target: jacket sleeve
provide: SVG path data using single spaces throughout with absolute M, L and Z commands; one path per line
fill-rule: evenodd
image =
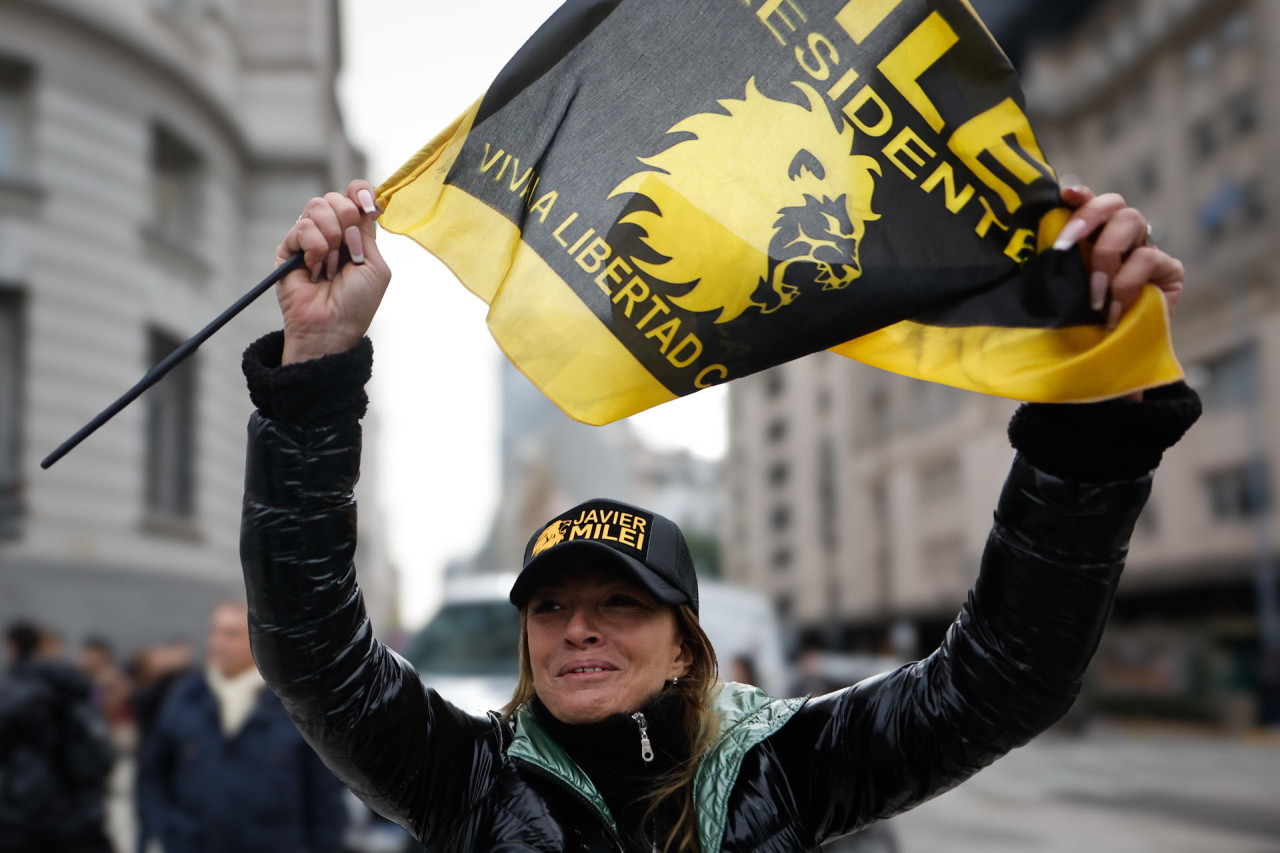
M 1099 423 L 1076 424 L 1048 440 L 1036 420 L 1056 421 L 1055 410 L 1027 406 L 1015 417 L 1011 435 L 1019 450 L 1001 495 L 976 582 L 940 647 L 926 659 L 807 703 L 778 734 L 779 751 L 815 840 L 850 832 L 876 820 L 890 817 L 952 788 L 1015 747 L 1023 745 L 1065 715 L 1074 700 L 1109 615 L 1132 529 L 1151 489 L 1151 471 L 1166 446 L 1175 442 L 1200 412 L 1193 393 L 1186 411 L 1171 416 L 1182 425 L 1155 439 L 1156 450 L 1137 455 L 1159 402 L 1122 410 L 1117 424 L 1114 404 L 1096 404 Z M 1123 474 L 1107 481 L 1093 465 L 1101 452 L 1065 452 L 1064 443 L 1106 433 L 1112 446 L 1134 439 L 1129 452 L 1117 453 L 1113 470 Z
M 332 409 L 334 401 L 352 393 L 349 385 L 323 392 L 315 386 L 341 382 L 350 369 L 343 355 L 272 370 L 279 362 L 279 339 L 257 342 L 246 354 L 246 370 L 258 410 L 250 420 L 241 541 L 253 650 L 258 667 L 301 733 L 326 763 L 363 800 L 428 843 L 467 816 L 475 800 L 492 782 L 500 756 L 501 736 L 494 720 L 470 716 L 425 687 L 409 664 L 374 638 L 355 573 L 356 511 L 353 490 L 358 476 L 363 406 L 316 415 L 316 407 L 297 404 L 309 396 Z M 287 391 L 289 385 L 306 389 L 304 394 Z

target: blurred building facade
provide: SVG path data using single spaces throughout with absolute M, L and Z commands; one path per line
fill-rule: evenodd
M 1084 5 L 1056 32 L 1014 20 L 1029 111 L 1046 152 L 1064 179 L 1119 191 L 1151 217 L 1157 242 L 1186 263 L 1188 286 L 1173 323 L 1176 348 L 1206 403 L 1206 417 L 1166 458 L 1137 531 L 1116 611 L 1090 676 L 1101 702 L 1186 716 L 1256 718 L 1266 666 L 1268 584 L 1262 581 L 1278 547 L 1273 471 L 1280 456 L 1280 283 L 1271 256 L 1277 234 L 1277 176 L 1266 166 L 1280 142 L 1280 101 L 1266 96 L 1280 81 L 1280 7 L 1260 0 L 1105 0 Z M 730 441 L 724 472 L 729 508 L 721 528 L 725 574 L 768 591 L 805 633 L 835 646 L 876 650 L 895 636 L 919 636 L 919 647 L 899 651 L 925 654 L 939 641 L 974 577 L 1000 484 L 1012 456 L 1004 432 L 1013 404 L 885 374 L 826 353 L 734 383 L 730 389 Z
M 40 471 L 40 459 L 267 272 L 275 245 L 307 199 L 361 174 L 362 158 L 347 139 L 333 90 L 340 63 L 337 0 L 13 0 L 0 5 L 0 622 L 23 615 L 48 623 L 74 641 L 88 633 L 108 635 L 122 647 L 177 635 L 201 637 L 211 602 L 243 591 L 237 554 L 246 423 L 251 408 L 239 368 L 239 352 L 254 337 L 280 325 L 273 298 L 265 298 L 202 347 L 196 355 L 50 471 Z M 391 611 L 394 586 L 372 513 L 366 513 L 362 560 L 374 613 Z
M 507 361 L 501 362 L 502 423 L 501 427 L 499 504 L 485 542 L 474 556 L 450 562 L 447 574 L 518 571 L 528 539 L 557 513 L 588 499 L 608 498 L 634 504 L 669 517 L 682 527 L 700 571 L 718 572 L 719 464 L 685 451 L 663 451 L 646 446 L 625 421 L 596 428 L 572 421 Z

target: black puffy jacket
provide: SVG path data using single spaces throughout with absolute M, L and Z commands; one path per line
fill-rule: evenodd
M 514 726 L 463 712 L 420 681 L 410 665 L 373 638 L 355 576 L 355 487 L 360 453 L 359 406 L 333 402 L 353 399 L 343 358 L 370 359 L 368 351 L 272 370 L 279 344 L 259 342 L 246 353 L 246 372 L 259 410 L 250 421 L 242 547 L 255 656 L 261 670 L 308 741 L 363 800 L 411 830 L 432 851 L 620 851 L 618 832 L 591 783 L 526 713 Z M 732 687 L 725 692 L 726 739 L 706 763 L 697 791 L 704 850 L 794 853 L 902 811 L 949 789 L 1059 719 L 1071 706 L 1108 614 L 1132 529 L 1151 487 L 1148 472 L 1104 482 L 1073 483 L 1033 466 L 1023 453 L 1015 460 L 1002 494 L 977 581 L 941 647 L 924 660 L 819 699 L 778 701 Z
M 115 759 L 106 722 L 90 700 L 91 686 L 87 678 L 67 662 L 30 660 L 16 663 L 5 678 L 0 679 L 0 853 L 63 849 L 99 849 L 95 844 L 107 845 L 104 833 L 106 780 Z

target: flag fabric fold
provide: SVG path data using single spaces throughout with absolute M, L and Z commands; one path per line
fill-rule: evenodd
M 573 0 L 564 4 L 517 54 L 478 102 L 377 190 L 384 228 L 409 236 L 442 259 L 466 286 L 489 305 L 488 326 L 502 350 L 550 399 L 578 421 L 600 424 L 825 348 L 906 375 L 1017 399 L 1061 401 L 1100 399 L 1173 381 L 1182 375 L 1170 344 L 1165 298 L 1150 286 L 1114 331 L 1090 307 L 1081 253 L 1053 251 L 1052 242 L 1070 214 L 1059 206 L 1057 180 L 1029 124 L 1015 72 L 966 0 Z

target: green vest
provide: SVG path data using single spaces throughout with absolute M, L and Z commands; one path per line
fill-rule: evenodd
M 744 757 L 749 750 L 779 730 L 805 702 L 806 698 L 776 700 L 757 688 L 737 683 L 726 683 L 713 702 L 713 708 L 720 719 L 720 732 L 701 760 L 694 781 L 694 803 L 698 813 L 700 847 L 706 853 L 719 849 L 728 817 L 728 804 Z M 552 738 L 543 730 L 532 713 L 526 708 L 518 712 L 514 739 L 507 751 L 508 755 L 538 767 L 564 782 L 596 808 L 607 825 L 618 835 L 617 824 L 602 796 L 588 777 Z

